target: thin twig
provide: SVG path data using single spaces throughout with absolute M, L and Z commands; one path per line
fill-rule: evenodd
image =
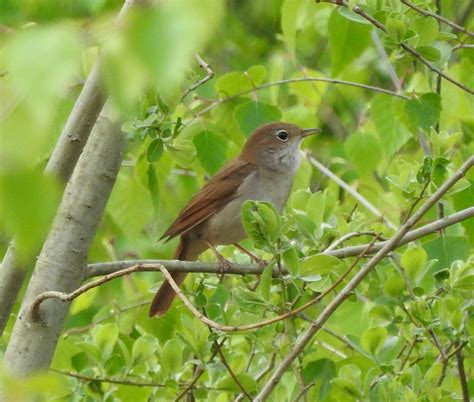
M 417 59 L 423 64 L 430 70 L 436 73 L 445 79 L 458 87 L 463 90 L 471 94 L 474 94 L 474 90 L 466 86 L 460 82 L 449 76 L 432 64 L 417 51 L 415 49 L 403 42 L 400 42 L 400 46 L 407 52 Z M 376 19 L 372 16 L 366 13 L 362 8 L 358 6 L 354 6 L 352 9 L 353 12 L 359 15 L 368 21 L 373 25 L 384 32 L 387 32 L 386 27 Z M 328 2 L 342 6 L 348 7 L 344 1 L 336 0 L 330 0 L 326 2 Z
M 415 337 L 410 345 L 410 348 L 409 348 L 405 357 L 402 362 L 401 367 L 400 365 L 400 370 L 401 372 L 404 368 L 410 357 L 410 356 L 416 345 L 416 344 L 420 342 L 418 338 L 415 335 Z
M 120 380 L 111 378 L 101 377 L 96 377 L 88 376 L 77 373 L 66 371 L 58 370 L 50 367 L 49 371 L 55 372 L 55 373 L 75 378 L 81 381 L 86 382 L 99 382 L 124 385 L 139 387 L 165 387 L 168 385 L 152 382 L 137 382 L 130 380 L 122 379 Z
M 397 92 L 400 93 L 402 92 L 402 83 L 395 70 L 385 50 L 378 34 L 376 30 L 372 30 L 371 35 L 372 39 L 377 50 L 385 64 L 387 69 L 388 74 L 390 77 L 394 85 Z
M 472 37 L 474 36 L 474 33 L 469 31 L 468 29 L 436 13 L 431 12 L 415 5 L 406 0 L 400 0 L 402 3 L 416 11 L 422 15 L 432 17 L 447 25 L 451 27 Z
M 312 382 L 304 386 L 295 398 L 294 401 L 297 402 L 306 394 L 309 389 L 313 387 L 316 383 L 316 381 L 312 381 Z
M 177 295 L 194 316 L 210 327 L 217 330 L 225 332 L 234 332 L 252 330 L 264 327 L 294 316 L 320 301 L 328 294 L 334 290 L 349 274 L 357 264 L 366 254 L 368 249 L 372 247 L 373 243 L 370 243 L 360 254 L 347 270 L 326 290 L 313 299 L 301 306 L 297 308 L 270 319 L 251 324 L 239 326 L 231 326 L 220 324 L 210 319 L 199 311 L 197 309 L 183 293 L 171 275 L 164 266 L 159 266 L 159 268 L 170 285 Z M 373 241 L 374 243 L 377 239 L 377 236 Z
M 34 322 L 38 322 L 41 321 L 40 306 L 46 299 L 55 298 L 65 302 L 69 302 L 73 300 L 83 293 L 91 289 L 99 286 L 113 279 L 133 273 L 146 271 L 147 272 L 156 271 L 160 268 L 153 264 L 136 264 L 131 267 L 112 273 L 108 274 L 97 280 L 88 283 L 82 286 L 70 293 L 66 293 L 55 291 L 50 291 L 44 292 L 37 296 L 29 308 L 31 317 Z
M 394 264 L 400 272 L 405 283 L 408 292 L 413 299 L 417 296 L 415 294 L 409 278 L 405 270 L 401 264 L 400 260 L 398 256 L 399 255 L 392 255 L 391 258 Z
M 397 226 L 386 218 L 385 217 L 382 212 L 377 209 L 374 205 L 348 184 L 341 179 L 325 166 L 318 161 L 312 156 L 307 152 L 303 152 L 303 153 L 311 164 L 336 183 L 358 201 L 367 209 L 373 214 L 383 220 L 384 223 L 392 229 L 396 230 Z
M 214 263 L 208 263 L 166 260 L 130 260 L 126 261 L 117 261 L 105 263 L 89 264 L 87 278 L 104 275 L 99 279 L 83 286 L 70 293 L 66 293 L 54 291 L 45 292 L 37 296 L 30 309 L 35 320 L 40 321 L 40 313 L 39 308 L 42 302 L 50 298 L 56 298 L 65 302 L 73 300 L 83 293 L 106 282 L 115 278 L 137 272 L 155 272 L 166 266 L 167 270 L 174 272 L 218 273 L 220 269 L 219 265 Z M 474 207 L 470 207 L 407 233 L 397 245 L 399 247 L 446 227 L 470 218 L 474 216 Z M 379 242 L 379 243 L 348 247 L 324 253 L 338 258 L 355 257 L 368 248 L 367 253 L 374 253 L 384 248 L 389 241 Z M 233 264 L 226 273 L 239 275 L 252 274 L 261 274 L 264 268 L 257 264 Z M 272 276 L 277 277 L 288 272 L 284 269 L 280 272 L 275 268 Z M 141 304 L 130 308 L 139 307 Z
M 460 49 L 474 49 L 474 44 L 459 44 L 461 45 L 457 45 L 452 48 L 452 51 L 456 51 Z
M 254 400 L 260 402 L 265 400 L 270 394 L 279 382 L 282 376 L 311 340 L 338 307 L 351 295 L 353 291 L 359 284 L 377 265 L 387 254 L 393 250 L 407 232 L 444 196 L 455 183 L 459 181 L 474 164 L 474 156 L 471 156 L 447 181 L 440 186 L 436 192 L 432 194 L 419 210 L 406 222 L 400 228 L 395 234 L 377 254 L 372 257 L 369 261 L 334 298 L 323 310 L 317 319 L 315 319 L 309 329 L 301 336 L 288 355 L 279 365 L 268 381 L 261 390 Z
M 468 341 L 464 341 L 462 342 L 457 344 L 456 348 L 450 353 L 447 356 L 448 361 L 450 359 L 462 349 L 468 344 Z
M 191 381 L 182 392 L 175 397 L 174 402 L 178 401 L 188 393 L 194 386 L 199 379 L 205 371 L 203 367 L 199 366 L 198 370 L 194 373 L 194 377 Z M 208 363 L 211 363 L 214 359 L 218 352 L 225 342 L 227 338 L 225 338 L 219 343 L 215 343 L 215 347 L 213 352 L 208 360 Z
M 403 42 L 400 42 L 400 46 L 407 52 L 417 59 L 423 64 L 430 70 L 436 73 L 445 79 L 458 87 L 463 90 L 471 94 L 474 94 L 474 90 L 466 86 L 465 85 L 449 76 L 432 64 L 417 51 L 415 49 Z M 356 6 L 351 10 L 353 11 L 370 22 L 375 26 L 385 32 L 387 32 L 385 26 L 373 17 L 365 12 L 361 7 Z
M 456 359 L 459 376 L 463 398 L 463 402 L 468 402 L 470 401 L 469 390 L 465 371 L 464 366 L 464 357 L 462 349 L 462 348 L 457 347 L 459 348 L 456 348 Z
M 180 101 L 181 103 L 187 95 L 210 80 L 214 77 L 214 72 L 208 63 L 207 63 L 201 58 L 199 54 L 196 54 L 195 57 L 200 67 L 206 71 L 206 76 L 201 79 L 189 87 L 183 94 Z
M 413 203 L 411 205 L 409 210 L 406 214 L 404 221 L 405 222 L 407 221 L 413 212 L 416 206 L 423 198 L 425 194 L 426 190 L 431 182 L 431 178 L 430 180 L 426 180 L 426 181 L 420 193 Z
M 331 244 L 324 250 L 324 253 L 334 250 L 341 244 L 346 241 L 355 237 L 366 236 L 376 236 L 380 238 L 380 234 L 377 233 L 373 231 L 364 231 L 360 232 L 352 232 L 344 235 L 338 239 L 336 240 Z
M 245 396 L 252 402 L 252 398 L 240 381 L 228 363 L 221 349 L 222 348 L 218 348 L 218 353 L 221 359 L 221 361 L 226 368 L 232 378 L 236 384 Z
M 382 88 L 366 84 L 355 82 L 332 78 L 314 77 L 304 77 L 302 78 L 286 79 L 269 83 L 262 84 L 234 95 L 223 98 L 217 100 L 194 115 L 192 121 L 219 106 L 222 104 L 254 92 L 260 90 L 275 86 L 303 82 L 323 82 L 338 85 L 348 86 L 365 89 L 370 91 L 392 96 L 407 100 L 411 99 L 410 97 Z

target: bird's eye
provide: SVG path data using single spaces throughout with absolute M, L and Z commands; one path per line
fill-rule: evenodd
M 287 141 L 289 139 L 289 135 L 287 131 L 285 130 L 279 130 L 277 134 L 278 139 L 282 141 Z

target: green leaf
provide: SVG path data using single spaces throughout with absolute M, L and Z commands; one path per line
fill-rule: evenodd
M 184 345 L 180 340 L 175 338 L 167 341 L 165 344 L 161 353 L 161 358 L 160 363 L 165 372 L 171 374 L 179 372 L 183 362 L 182 361 Z
M 385 25 L 386 26 L 387 32 L 393 40 L 398 43 L 402 41 L 405 37 L 407 32 L 407 28 L 405 23 L 402 19 L 396 18 L 388 18 Z
M 329 32 L 329 41 L 332 57 L 332 75 L 337 76 L 355 60 L 360 56 L 370 43 L 370 35 L 371 27 L 365 24 L 354 22 L 340 15 L 338 11 L 334 10 L 331 15 L 328 28 Z
M 0 173 L 0 228 L 11 237 L 16 236 L 17 242 L 17 252 L 21 261 L 25 261 L 35 253 L 46 235 L 57 207 L 60 196 L 60 186 L 52 177 L 46 176 L 38 169 L 34 170 L 13 170 Z
M 400 101 L 381 94 L 373 97 L 370 108 L 371 113 L 370 114 L 375 126 L 379 141 L 382 148 L 385 160 L 389 161 L 395 153 L 399 151 L 402 146 L 409 140 L 411 136 L 409 132 L 401 122 L 393 111 L 395 104 L 400 102 Z
M 387 336 L 387 330 L 383 327 L 375 327 L 364 331 L 361 337 L 361 346 L 367 351 L 373 354 L 375 354 L 378 349 L 383 345 Z
M 453 263 L 450 271 L 452 272 L 450 276 L 451 288 L 461 290 L 467 292 L 474 292 L 474 257 L 471 257 L 471 259 L 465 263 L 461 261 L 457 261 Z
M 237 379 L 242 386 L 248 393 L 254 393 L 257 389 L 257 384 L 255 379 L 249 375 L 244 373 L 240 374 L 236 374 Z M 216 388 L 229 391 L 229 392 L 240 393 L 241 391 L 240 387 L 236 383 L 232 377 L 228 376 L 228 377 L 222 380 L 217 383 Z
M 303 378 L 305 383 L 308 384 L 314 381 L 317 381 L 321 383 L 318 400 L 322 400 L 326 397 L 330 390 L 331 381 L 336 375 L 336 365 L 332 360 L 327 358 L 323 358 L 318 360 L 312 361 L 305 365 L 303 369 Z
M 425 265 L 428 257 L 426 251 L 422 247 L 414 246 L 407 249 L 403 254 L 401 258 L 401 266 L 405 269 L 407 274 L 410 279 L 415 280 Z
M 411 99 L 406 102 L 405 107 L 405 112 L 413 125 L 426 129 L 437 124 L 441 110 L 441 101 L 439 95 L 432 93 L 426 93 L 419 99 Z
M 444 235 L 446 236 L 441 236 L 434 240 L 429 241 L 423 244 L 423 246 L 427 253 L 430 260 L 435 259 L 439 261 L 433 267 L 434 273 L 445 268 L 450 267 L 453 262 L 457 260 L 467 260 L 470 254 L 471 244 L 465 237 L 452 236 Z
M 230 72 L 222 76 L 217 82 L 216 87 L 219 94 L 227 96 L 233 96 L 252 89 L 262 83 L 266 76 L 266 68 L 262 65 L 256 65 L 251 67 L 246 71 L 236 71 Z
M 201 164 L 211 175 L 221 168 L 225 161 L 227 146 L 227 142 L 224 137 L 213 132 L 206 130 L 195 135 L 192 141 L 196 148 L 196 154 L 197 158 Z
M 352 399 L 360 400 L 362 399 L 362 395 L 358 388 L 351 382 L 345 379 L 341 378 L 336 378 L 331 380 L 331 384 L 343 395 L 344 401 L 348 397 Z
M 250 136 L 256 128 L 263 124 L 281 120 L 281 113 L 279 109 L 272 105 L 261 102 L 251 101 L 235 107 L 234 117 L 239 125 L 241 130 L 246 136 Z
M 397 297 L 402 295 L 406 288 L 406 286 L 402 276 L 398 274 L 389 277 L 385 280 L 383 288 L 384 288 L 384 293 L 392 297 Z
M 439 26 L 437 20 L 433 17 L 424 17 L 417 18 L 412 24 L 411 28 L 415 30 L 417 34 L 416 43 L 416 47 L 431 45 L 438 35 L 439 31 Z
M 284 251 L 282 255 L 283 261 L 286 267 L 292 276 L 297 276 L 299 275 L 300 263 L 299 257 L 297 252 L 294 246 L 291 246 L 290 248 Z
M 430 46 L 420 46 L 415 49 L 423 56 L 423 57 L 429 61 L 435 62 L 441 59 L 441 53 L 436 47 Z
M 272 278 L 273 266 L 271 263 L 270 265 L 265 268 L 261 276 L 260 283 L 260 289 L 262 296 L 265 300 L 270 301 L 270 290 Z
M 242 222 L 247 235 L 254 243 L 257 248 L 263 248 L 268 247 L 273 250 L 274 244 L 280 235 L 281 223 L 279 213 L 271 203 L 248 200 L 242 205 Z
M 16 89 L 20 91 L 29 103 L 35 120 L 44 122 L 50 119 L 53 111 L 50 107 L 55 104 L 71 82 L 74 76 L 79 74 L 81 51 L 79 32 L 71 26 L 57 24 L 48 26 L 37 27 L 21 30 L 14 35 L 5 50 L 4 59 L 6 63 L 6 70 L 13 81 Z
M 382 152 L 381 145 L 377 137 L 369 133 L 359 132 L 352 135 L 345 141 L 344 148 L 345 152 L 348 158 L 362 175 L 367 175 L 373 171 L 378 165 L 380 161 Z
M 115 324 L 109 323 L 111 324 L 105 324 L 99 325 L 93 329 L 93 333 L 94 337 L 97 347 L 101 352 L 102 356 L 105 360 L 110 356 L 114 348 L 118 338 L 118 326 Z
M 294 57 L 295 53 L 296 39 L 296 35 L 299 28 L 301 28 L 302 22 L 307 12 L 309 1 L 307 0 L 284 0 L 281 9 L 281 25 L 283 37 L 290 54 Z
M 187 140 L 181 140 L 177 141 L 173 141 L 173 145 L 166 146 L 171 157 L 181 166 L 185 168 L 191 166 L 196 156 L 196 149 L 194 145 L 191 141 Z
M 317 254 L 319 255 L 314 255 L 307 258 L 302 262 L 300 270 L 300 275 L 304 277 L 305 276 L 313 275 L 315 274 L 324 275 L 328 274 L 332 272 L 337 272 L 340 267 L 342 266 L 342 262 L 337 258 L 329 255 L 321 254 Z
M 87 354 L 84 352 L 79 352 L 71 357 L 71 364 L 74 370 L 78 371 L 79 372 L 86 368 L 89 364 L 89 360 Z
M 153 163 L 158 161 L 161 157 L 163 152 L 163 143 L 161 139 L 157 138 L 152 141 L 148 147 L 146 157 L 147 155 L 147 160 L 149 163 Z
M 141 336 L 134 342 L 132 350 L 132 357 L 133 365 L 137 365 L 145 361 L 155 354 L 157 347 L 157 342 L 156 338 L 149 336 Z
M 266 66 L 262 65 L 254 65 L 247 70 L 247 74 L 250 79 L 253 86 L 257 86 L 261 84 L 264 80 L 267 74 Z

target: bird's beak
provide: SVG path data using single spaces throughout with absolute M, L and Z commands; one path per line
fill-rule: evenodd
M 308 136 L 313 135 L 322 131 L 321 130 L 320 128 L 308 128 L 306 129 L 302 129 L 301 132 L 301 137 L 304 138 Z

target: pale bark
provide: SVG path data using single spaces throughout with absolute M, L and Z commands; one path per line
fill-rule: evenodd
M 42 304 L 41 309 L 42 323 L 34 323 L 29 315 L 29 306 L 38 294 L 51 290 L 69 292 L 79 287 L 83 278 L 88 252 L 114 183 L 121 163 L 126 142 L 126 138 L 121 132 L 119 127 L 102 114 L 99 118 L 83 151 L 66 189 L 48 237 L 38 258 L 32 278 L 28 287 L 5 354 L 4 364 L 7 371 L 16 376 L 23 376 L 48 367 L 53 357 L 56 346 L 70 303 L 59 303 L 49 300 Z

